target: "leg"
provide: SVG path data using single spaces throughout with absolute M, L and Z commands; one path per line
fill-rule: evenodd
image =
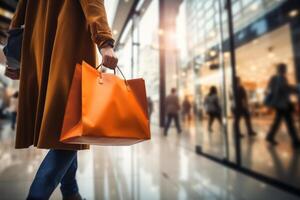
M 12 112 L 11 121 L 11 129 L 14 130 L 15 130 L 15 128 L 17 113 L 16 112 Z
M 248 133 L 248 135 L 252 136 L 257 134 L 253 131 L 251 120 L 251 117 L 249 112 L 246 108 L 244 111 L 243 109 L 243 114 L 245 121 Z
M 211 132 L 212 132 L 212 126 L 214 119 L 214 118 L 213 114 L 209 113 L 208 116 L 209 117 L 208 122 L 208 131 Z
M 222 113 L 220 112 L 219 111 L 216 117 L 220 125 L 222 126 Z
M 29 191 L 28 200 L 41 199 L 41 200 L 45 199 L 49 199 L 49 198 L 68 170 L 77 154 L 77 151 L 65 150 L 50 150 L 44 159 L 39 168 L 31 186 Z
M 283 115 L 282 116 L 282 111 L 278 110 L 276 110 L 276 115 L 270 130 L 266 137 L 267 141 L 271 142 L 272 144 L 276 144 L 276 142 L 274 140 L 275 135 L 280 125 L 281 120 Z
M 222 119 L 222 115 L 221 111 L 215 114 L 217 115 L 215 117 L 219 123 L 220 127 L 219 131 L 220 130 L 223 130 L 223 124 Z
M 171 122 L 172 117 L 171 114 L 168 114 L 167 117 L 167 121 L 165 126 L 164 135 L 167 135 L 168 130 Z
M 178 114 L 174 114 L 173 119 L 174 117 L 176 128 L 177 128 L 177 132 L 180 133 L 181 133 L 182 129 L 181 131 L 181 128 L 179 120 L 179 115 Z
M 299 145 L 299 137 L 298 139 L 297 134 L 293 121 L 292 113 L 289 111 L 287 111 L 284 115 L 285 120 L 288 130 L 288 132 L 292 140 L 294 145 L 296 146 Z
M 68 197 L 73 196 L 79 193 L 79 191 L 76 179 L 76 173 L 78 165 L 77 162 L 77 155 L 76 155 L 71 164 L 71 165 L 65 174 L 61 181 L 61 187 L 60 187 L 63 197 Z
M 191 118 L 191 112 L 188 111 L 187 114 L 188 121 L 190 124 Z
M 236 110 L 234 113 L 235 118 L 234 119 L 234 129 L 235 133 L 236 133 L 240 136 L 242 136 L 240 129 L 240 122 L 241 116 L 239 112 L 238 114 Z

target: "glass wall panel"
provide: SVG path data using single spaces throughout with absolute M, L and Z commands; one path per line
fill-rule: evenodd
M 229 142 L 233 143 L 233 139 L 228 137 L 228 123 L 231 117 L 228 112 L 229 108 L 229 98 L 228 91 L 230 91 L 231 79 L 231 66 L 225 63 L 223 51 L 224 51 L 224 46 L 223 42 L 226 30 L 223 26 L 224 10 L 220 0 L 204 1 L 199 1 L 187 0 L 183 2 L 179 11 L 179 16 L 184 12 L 185 20 L 185 27 L 186 33 L 180 36 L 186 40 L 186 49 L 180 47 L 180 55 L 186 55 L 180 59 L 180 75 L 179 79 L 180 83 L 180 96 L 182 100 L 187 99 L 192 103 L 192 123 L 187 124 L 185 118 L 183 118 L 183 124 L 191 129 L 190 133 L 195 135 L 195 141 L 197 146 L 205 153 L 223 159 L 234 159 L 234 148 L 229 148 Z M 177 25 L 183 23 L 178 21 Z
M 240 129 L 241 137 L 241 146 L 242 166 L 295 186 L 299 188 L 300 182 L 300 171 L 298 170 L 300 165 L 299 156 L 299 122 L 299 90 L 297 90 L 297 84 L 299 80 L 299 41 L 300 37 L 299 30 L 299 20 L 300 2 L 296 1 L 242 0 L 241 5 L 236 12 L 241 13 L 233 16 L 236 48 L 235 46 L 236 60 L 237 64 L 236 68 L 238 79 L 237 92 L 238 100 L 234 105 L 234 111 L 236 122 L 236 128 Z M 234 7 L 239 1 L 236 1 L 233 6 Z
M 158 9 L 158 0 L 153 0 L 148 6 L 147 8 L 143 8 L 135 13 L 127 24 L 120 40 L 120 43 L 118 51 L 119 65 L 127 78 L 142 78 L 145 80 L 147 96 L 151 99 L 153 110 L 151 117 L 151 124 L 156 128 L 159 123 L 159 53 L 160 47 L 158 41 L 158 16 L 159 18 Z M 137 156 L 137 152 L 145 151 L 140 145 L 133 145 L 129 147 L 123 147 L 120 151 L 121 158 L 123 152 L 130 155 L 121 161 L 125 164 L 125 170 L 128 172 L 127 183 L 119 183 L 124 185 L 126 191 L 130 191 L 131 197 L 130 199 L 141 199 L 143 188 L 140 188 L 141 184 L 150 180 L 150 184 L 157 192 L 154 198 L 158 199 L 165 194 L 163 193 L 164 188 L 155 188 L 151 181 L 153 177 L 145 172 L 145 163 L 142 163 L 139 156 Z M 149 148 L 153 151 L 158 151 L 160 150 L 154 147 L 150 144 Z M 164 165 L 164 163 L 156 163 L 159 165 Z M 124 170 L 118 168 L 118 165 L 116 165 L 119 171 Z
M 150 4 L 146 11 L 141 15 L 139 23 L 139 41 L 138 62 L 136 66 L 137 71 L 136 72 L 136 77 L 142 77 L 145 79 L 147 92 L 148 97 L 150 97 L 153 104 L 153 112 L 151 118 L 151 123 L 158 125 L 159 123 L 159 48 L 160 48 L 158 40 L 158 36 L 159 28 L 158 24 L 159 20 L 158 7 L 158 0 L 153 0 Z M 151 24 L 151 26 L 148 25 Z
M 129 33 L 119 53 L 120 63 L 128 77 L 145 77 L 148 94 L 154 103 L 154 114 L 152 118 L 158 126 L 159 96 L 159 52 L 164 49 L 166 60 L 166 94 L 173 87 L 177 88 L 180 100 L 181 110 L 180 120 L 184 131 L 181 137 L 189 137 L 189 142 L 185 144 L 179 143 L 191 149 L 195 146 L 204 153 L 216 158 L 233 162 L 241 159 L 241 166 L 259 173 L 298 187 L 300 178 L 299 165 L 299 156 L 298 144 L 300 120 L 298 85 L 300 74 L 299 68 L 300 64 L 300 2 L 296 0 L 232 0 L 232 20 L 234 27 L 232 38 L 228 32 L 228 11 L 226 7 L 226 0 L 183 0 L 178 7 L 170 9 L 169 16 L 176 16 L 165 29 L 159 30 L 158 0 L 153 0 L 149 7 L 133 20 L 134 25 L 133 36 Z M 279 90 L 279 97 L 287 106 L 283 110 L 274 109 L 273 102 L 268 102 L 270 94 L 268 88 Z M 282 62 L 286 68 L 285 75 L 276 80 L 277 67 Z M 275 134 L 269 134 L 272 126 L 280 124 L 273 120 L 277 117 L 282 117 L 282 122 Z M 158 38 L 163 33 L 166 39 L 165 47 L 159 44 Z M 236 65 L 232 66 L 230 57 L 235 52 Z M 237 90 L 233 90 L 232 80 L 238 80 Z M 229 39 L 234 39 L 235 45 L 232 50 L 229 45 Z M 241 150 L 237 151 L 236 142 L 241 143 Z M 237 141 L 234 136 L 236 131 L 240 134 Z M 232 76 L 235 68 L 237 77 Z M 278 86 L 277 82 L 286 84 Z M 235 102 L 234 94 L 238 95 Z
M 153 0 L 148 6 L 148 7 L 138 11 L 136 13 L 127 24 L 121 39 L 120 47 L 118 51 L 119 65 L 126 77 L 131 78 L 139 78 L 141 77 L 145 80 L 147 95 L 151 100 L 152 104 L 152 108 L 151 123 L 158 125 L 159 115 L 159 53 L 160 47 L 158 41 L 158 20 L 159 15 L 158 12 L 158 0 Z

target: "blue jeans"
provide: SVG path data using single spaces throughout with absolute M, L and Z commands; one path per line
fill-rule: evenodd
M 51 195 L 59 183 L 61 183 L 61 190 L 63 197 L 71 196 L 79 193 L 78 186 L 76 181 L 77 161 L 77 151 L 67 150 L 49 150 L 49 151 L 40 166 L 34 179 L 29 192 L 27 199 L 30 200 L 43 200 L 49 199 Z

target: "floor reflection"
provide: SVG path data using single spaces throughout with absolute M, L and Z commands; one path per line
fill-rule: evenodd
M 79 167 L 77 175 L 81 193 L 86 199 L 91 200 L 113 199 L 136 200 L 142 199 L 149 200 L 164 199 L 168 200 L 219 199 L 236 199 L 240 200 L 247 199 L 297 199 L 297 198 L 276 189 L 260 183 L 250 178 L 223 167 L 195 154 L 194 150 L 196 141 L 196 133 L 194 129 L 187 126 L 185 131 L 181 135 L 177 135 L 175 130 L 171 129 L 168 137 L 163 137 L 161 131 L 157 126 L 152 126 L 153 137 L 151 141 L 142 143 L 131 147 L 94 147 L 90 150 L 82 151 L 79 154 Z M 0 189 L 1 199 L 13 200 L 24 199 L 26 195 L 31 182 L 39 164 L 47 151 L 41 150 L 37 150 L 33 148 L 25 150 L 14 150 L 13 143 L 14 134 L 4 122 L 0 134 Z M 50 199 L 62 199 L 58 188 Z
M 300 183 L 300 171 L 298 170 L 300 166 L 300 150 L 293 150 L 290 139 L 285 126 L 283 123 L 276 137 L 276 139 L 280 144 L 274 147 L 265 141 L 266 134 L 272 122 L 272 119 L 253 119 L 254 130 L 259 134 L 255 137 L 250 137 L 246 135 L 246 128 L 243 122 L 241 124 L 241 131 L 246 136 L 241 139 L 242 166 L 246 167 L 269 176 L 299 187 Z M 221 128 L 215 123 L 214 132 L 210 133 L 206 130 L 206 121 L 196 124 L 195 129 L 200 133 L 197 137 L 197 144 L 201 145 L 204 152 L 214 155 L 220 158 L 226 158 L 225 134 L 221 134 Z M 228 119 L 228 133 L 229 149 L 228 147 L 229 155 L 229 160 L 235 161 L 235 156 L 234 139 L 232 127 L 232 120 Z

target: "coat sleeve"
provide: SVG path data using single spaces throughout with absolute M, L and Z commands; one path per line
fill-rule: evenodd
M 26 10 L 27 0 L 20 0 L 17 6 L 15 13 L 13 17 L 9 28 L 11 29 L 14 28 L 20 27 L 25 24 L 25 18 Z
M 114 43 L 114 41 L 112 37 L 112 33 L 110 29 L 107 21 L 107 17 L 104 5 L 104 0 L 80 0 L 80 3 L 85 16 L 90 28 L 92 39 L 100 48 L 106 44 L 106 42 L 110 41 L 110 42 Z

